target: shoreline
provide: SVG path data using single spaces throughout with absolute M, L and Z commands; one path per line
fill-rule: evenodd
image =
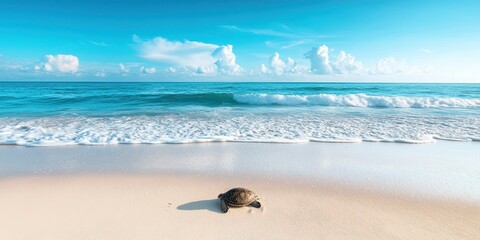
M 369 137 L 365 138 L 359 137 L 333 138 L 304 137 L 292 139 L 288 138 L 269 138 L 247 139 L 235 139 L 227 136 L 205 137 L 189 139 L 157 139 L 148 141 L 144 140 L 110 140 L 106 142 L 87 141 L 79 142 L 72 141 L 60 142 L 45 140 L 30 142 L 22 139 L 16 140 L 10 140 L 0 139 L 0 147 L 5 146 L 40 147 L 54 147 L 77 146 L 99 146 L 122 145 L 158 145 L 195 144 L 218 143 L 242 143 L 253 144 L 257 143 L 262 144 L 292 144 L 327 143 L 356 144 L 367 143 L 408 144 L 415 145 L 434 144 L 439 142 L 470 143 L 480 143 L 480 136 L 472 135 L 449 137 L 434 134 L 430 134 L 417 138 L 381 138 Z
M 72 146 L 37 148 L 27 148 L 20 146 L 0 146 L 0 152 L 3 157 L 0 163 L 0 178 L 20 176 L 70 174 L 130 174 L 181 173 L 199 175 L 243 175 L 256 177 L 298 179 L 308 182 L 332 183 L 341 186 L 354 186 L 355 188 L 428 198 L 444 198 L 480 202 L 480 163 L 478 159 L 480 152 L 477 143 L 453 142 L 441 142 L 431 145 L 387 144 L 372 143 L 352 144 L 318 143 L 294 144 L 227 143 L 136 145 Z

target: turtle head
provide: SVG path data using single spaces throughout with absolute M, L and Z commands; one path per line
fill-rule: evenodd
M 224 194 L 225 193 L 222 193 L 218 195 L 219 200 L 220 199 L 223 198 Z

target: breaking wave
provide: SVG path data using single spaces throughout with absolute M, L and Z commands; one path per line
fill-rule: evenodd
M 391 96 L 371 96 L 364 94 L 354 94 L 340 95 L 328 94 L 306 95 L 293 95 L 271 94 L 244 94 L 240 95 L 234 95 L 233 98 L 239 103 L 255 105 L 282 105 L 287 106 L 304 105 L 327 106 L 350 107 L 390 108 L 476 108 L 480 107 L 480 99 L 445 98 L 437 97 L 413 97 Z
M 43 117 L 30 119 L 0 118 L 0 144 L 9 145 L 42 146 L 69 145 L 136 144 L 224 142 L 248 142 L 293 143 L 315 142 L 332 143 L 389 142 L 398 143 L 432 143 L 438 140 L 459 141 L 480 141 L 480 118 L 473 116 L 439 115 L 405 115 L 399 114 L 385 116 L 381 115 L 364 116 L 325 114 L 316 112 L 287 114 L 283 113 L 271 114 L 235 114 L 226 112 L 202 114 L 198 113 L 170 114 L 151 116 L 95 117 Z

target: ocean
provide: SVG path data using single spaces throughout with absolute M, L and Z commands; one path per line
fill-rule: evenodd
M 310 142 L 355 143 L 362 142 L 433 143 L 438 140 L 461 141 L 480 141 L 480 84 L 415 84 L 371 83 L 224 83 L 219 82 L 197 83 L 150 83 L 140 82 L 118 83 L 56 82 L 0 82 L 0 144 L 7 145 L 42 146 L 116 144 L 141 144 L 223 142 L 227 141 L 241 142 L 296 143 Z

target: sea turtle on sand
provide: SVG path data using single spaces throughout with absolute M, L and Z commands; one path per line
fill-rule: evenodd
M 219 194 L 218 197 L 221 201 L 221 209 L 223 213 L 224 213 L 228 212 L 229 206 L 232 207 L 241 207 L 248 206 L 248 205 L 256 208 L 260 208 L 261 204 L 256 200 L 259 200 L 258 196 L 252 191 L 244 188 L 234 188 L 224 193 Z

